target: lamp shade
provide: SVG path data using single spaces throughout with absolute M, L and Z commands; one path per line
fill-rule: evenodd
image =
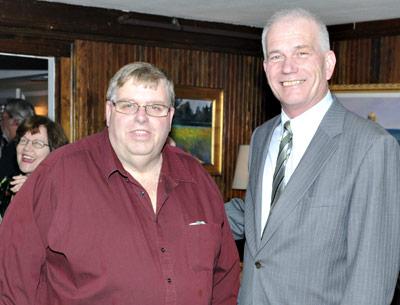
M 247 188 L 248 180 L 248 165 L 249 149 L 249 145 L 240 145 L 237 159 L 236 164 L 235 172 L 233 181 L 232 186 L 233 189 L 245 190 Z

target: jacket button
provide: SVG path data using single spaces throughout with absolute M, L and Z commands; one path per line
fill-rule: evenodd
M 259 269 L 263 266 L 262 265 L 259 261 L 256 261 L 255 264 L 256 268 Z

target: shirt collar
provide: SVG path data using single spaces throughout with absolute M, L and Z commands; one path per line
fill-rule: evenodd
M 171 178 L 176 181 L 194 182 L 195 180 L 191 172 L 184 163 L 180 155 L 186 154 L 180 149 L 169 145 L 165 145 L 162 152 L 163 160 L 162 168 L 160 175 Z M 122 176 L 126 177 L 130 176 L 128 172 L 124 169 L 113 148 L 109 139 L 108 128 L 105 128 L 102 133 L 101 138 L 101 144 L 104 148 L 103 154 L 103 168 L 104 174 L 108 179 L 113 173 L 119 172 Z
M 103 149 L 102 153 L 103 167 L 102 165 L 104 175 L 108 178 L 114 173 L 116 172 L 120 172 L 123 176 L 127 177 L 128 176 L 117 156 L 113 148 L 109 139 L 109 134 L 107 126 L 101 133 L 100 141 L 100 145 Z
M 186 162 L 184 162 L 185 159 L 188 160 L 188 158 L 192 159 L 194 158 L 181 150 L 182 149 L 168 145 L 165 145 L 162 153 L 163 155 L 163 163 L 161 171 L 161 174 L 169 177 L 177 182 L 179 181 L 188 182 L 195 182 L 196 179 L 193 176 L 192 172 Z M 198 162 L 196 161 L 192 160 L 192 162 Z
M 304 126 L 313 126 L 318 127 L 323 118 L 330 107 L 333 101 L 332 95 L 329 90 L 328 92 L 322 100 L 306 111 L 298 116 L 292 119 L 285 113 L 283 108 L 281 114 L 281 121 L 280 126 L 283 131 L 283 126 L 286 121 L 290 120 L 291 129 L 292 129 L 294 133 L 298 130 L 305 129 Z

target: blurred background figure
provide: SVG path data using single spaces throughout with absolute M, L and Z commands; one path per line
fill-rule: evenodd
M 2 127 L 2 123 L 1 125 L 2 117 L 2 113 L 4 112 L 5 106 L 6 105 L 2 105 L 4 104 L 0 105 L 0 159 L 1 157 L 1 156 L 3 148 L 7 143 L 7 141 L 4 135 L 3 136 Z
M 2 142 L 0 162 L 0 182 L 6 177 L 10 178 L 19 172 L 16 157 L 16 134 L 18 126 L 26 119 L 34 115 L 34 109 L 31 103 L 30 103 L 25 100 L 12 98 L 14 99 L 8 99 L 5 105 L 0 109 L 1 113 L 1 127 L 2 135 L 1 142 Z
M 59 147 L 68 143 L 68 140 L 61 126 L 44 116 L 35 115 L 22 122 L 16 132 L 16 158 L 18 166 L 18 172 L 11 178 L 4 178 L 1 180 L 0 195 L 0 214 L 3 216 L 13 194 L 18 192 L 28 177 L 49 154 L 50 152 Z

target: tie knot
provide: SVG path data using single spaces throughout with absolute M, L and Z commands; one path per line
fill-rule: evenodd
M 290 125 L 290 121 L 289 120 L 285 122 L 284 125 L 284 131 L 291 133 L 292 133 Z

